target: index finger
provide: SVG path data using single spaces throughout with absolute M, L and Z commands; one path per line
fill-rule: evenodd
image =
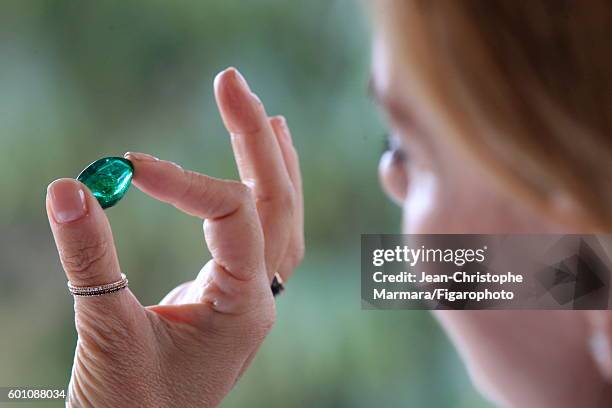
M 144 192 L 159 200 L 173 205 L 180 210 L 189 214 L 206 220 L 206 237 L 209 249 L 216 262 L 222 266 L 234 277 L 241 280 L 250 280 L 260 273 L 265 277 L 263 234 L 251 192 L 247 186 L 238 182 L 218 179 L 183 169 L 174 163 L 138 153 L 126 153 L 126 158 L 132 161 L 135 169 L 134 173 L 133 184 Z

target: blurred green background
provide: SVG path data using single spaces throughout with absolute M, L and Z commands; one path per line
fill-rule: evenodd
M 217 72 L 230 65 L 238 67 L 267 106 L 268 113 L 286 115 L 301 157 L 305 192 L 307 256 L 278 303 L 278 321 L 254 363 L 222 407 L 488 407 L 474 391 L 453 349 L 427 311 L 361 311 L 360 307 L 359 234 L 398 232 L 401 213 L 386 200 L 378 186 L 376 172 L 384 128 L 366 93 L 369 65 L 369 31 L 360 4 L 351 0 L 311 0 L 306 2 L 209 0 L 147 1 L 1 0 L 0 13 L 0 386 L 64 386 L 68 381 L 75 342 L 72 305 L 45 216 L 44 201 L 47 183 L 58 177 L 73 177 L 92 160 L 130 150 L 147 152 L 217 177 L 238 178 L 229 143 L 214 104 L 211 81 Z M 207 258 L 199 222 L 133 189 L 119 206 L 108 211 L 124 271 L 129 275 L 132 289 L 144 305 L 155 303 L 178 283 L 193 278 Z

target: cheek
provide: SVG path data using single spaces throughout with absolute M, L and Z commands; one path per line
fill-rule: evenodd
M 547 226 L 541 218 L 522 207 L 515 197 L 504 193 L 497 188 L 496 180 L 485 177 L 482 169 L 470 165 L 470 161 L 449 157 L 445 160 L 412 160 L 408 158 L 406 162 L 400 162 L 394 159 L 393 152 L 385 152 L 381 158 L 379 165 L 379 174 L 381 185 L 388 196 L 403 209 L 402 231 L 407 234 L 498 233 L 522 233 L 551 231 L 551 226 Z M 445 166 L 433 166 L 436 162 Z M 428 156 L 421 154 L 419 158 Z
M 494 233 L 507 228 L 507 219 L 511 219 L 514 224 L 516 220 L 502 200 L 491 194 L 489 190 L 483 186 L 483 180 L 476 175 L 456 169 L 456 171 L 439 173 L 427 170 L 412 170 L 411 175 L 411 181 L 408 187 L 402 207 L 403 211 L 402 231 L 407 234 L 415 234 Z
M 521 205 L 520 201 L 494 190 L 490 184 L 476 173 L 458 171 L 450 173 L 458 177 L 445 177 L 429 171 L 411 172 L 409 184 L 402 204 L 403 212 L 403 234 L 492 234 L 527 233 L 545 233 L 560 232 L 559 227 L 548 222 L 542 217 Z

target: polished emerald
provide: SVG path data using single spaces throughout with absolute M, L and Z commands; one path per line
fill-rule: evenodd
M 88 166 L 78 175 L 77 179 L 89 188 L 98 201 L 102 208 L 109 208 L 116 204 L 126 193 L 129 188 L 133 176 L 134 168 L 131 162 L 125 158 L 117 157 L 107 157 L 95 161 Z

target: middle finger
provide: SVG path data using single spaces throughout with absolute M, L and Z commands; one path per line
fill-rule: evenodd
M 270 277 L 276 272 L 284 254 L 288 243 L 295 199 L 292 185 L 283 158 L 281 150 L 264 108 L 258 97 L 252 93 L 242 75 L 235 68 L 229 68 L 215 77 L 215 93 L 220 112 L 226 127 L 231 135 L 232 144 L 241 179 L 246 184 L 250 186 L 254 192 L 266 242 L 265 255 Z

